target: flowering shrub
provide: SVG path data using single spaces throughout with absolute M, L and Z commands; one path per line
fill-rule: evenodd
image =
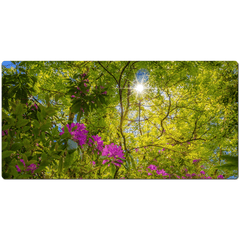
M 66 127 L 67 127 L 69 132 L 72 136 L 72 138 L 75 142 L 76 140 L 80 146 L 84 145 L 85 144 L 87 139 L 87 135 L 88 131 L 87 132 L 86 128 L 84 124 L 75 123 L 71 123 L 71 125 L 67 124 Z M 64 134 L 64 128 L 62 128 L 62 132 L 59 134 L 62 135 Z M 74 131 L 73 129 L 74 127 Z
M 89 137 L 89 141 L 88 143 L 90 147 L 94 145 L 95 145 L 96 148 L 95 147 L 95 151 L 97 148 L 97 150 L 102 151 L 103 149 L 103 144 L 104 146 L 102 139 L 101 141 L 101 137 L 97 135 L 95 137 L 93 134 L 93 137 L 92 135 L 90 139 Z
M 119 167 L 121 167 L 121 165 L 123 162 L 120 158 L 125 159 L 123 152 L 123 149 L 122 151 L 121 146 L 117 147 L 119 146 L 115 145 L 113 143 L 109 145 L 106 145 L 102 152 L 102 156 L 107 156 L 109 158 L 113 158 L 111 162 L 113 164 Z M 104 165 L 105 163 L 111 161 L 105 159 L 103 162 Z
M 31 171 L 32 175 L 34 172 L 37 168 L 38 167 L 34 164 L 30 164 L 27 168 L 26 165 L 23 159 L 20 159 L 20 163 L 21 161 L 24 166 L 24 170 L 23 171 Z M 20 166 L 16 165 L 16 168 L 18 172 L 21 172 L 22 170 L 18 167 Z

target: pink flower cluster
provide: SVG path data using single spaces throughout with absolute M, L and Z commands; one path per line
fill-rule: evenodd
M 95 145 L 97 150 L 102 151 L 103 149 L 103 144 L 104 146 L 102 139 L 101 141 L 101 137 L 97 135 L 95 137 L 94 135 L 90 138 L 89 139 L 89 143 L 88 143 L 91 148 L 92 144 Z M 92 137 L 93 139 L 93 140 L 91 139 Z
M 90 136 L 92 137 L 87 140 L 87 136 L 88 132 L 84 124 L 76 123 L 77 124 L 73 123 L 71 125 L 67 124 L 66 127 L 67 127 L 69 132 L 72 136 L 72 139 L 77 142 L 82 148 L 82 145 L 87 144 L 91 147 L 94 147 L 93 151 L 98 149 L 98 155 L 101 151 L 103 157 L 104 156 L 111 158 L 111 157 L 114 158 L 111 162 L 113 164 L 119 167 L 120 167 L 123 162 L 120 158 L 125 159 L 123 151 L 119 145 L 119 147 L 113 143 L 109 145 L 105 145 L 105 148 L 103 141 L 102 141 L 100 136 L 96 135 Z M 111 160 L 106 159 L 101 163 L 104 164 L 110 161 Z M 64 128 L 62 128 L 62 133 L 61 131 L 60 135 L 64 135 Z M 94 165 L 96 164 L 93 160 L 92 164 Z M 71 130 L 75 127 L 77 127 L 75 130 Z M 109 165 L 110 167 L 110 163 L 109 162 Z
M 2 132 L 2 136 L 7 135 L 8 135 L 8 131 L 10 130 L 5 130 L 3 131 Z
M 202 160 L 200 159 L 196 159 L 192 161 L 194 162 L 192 163 L 197 163 Z
M 146 171 L 148 171 L 150 169 L 152 171 L 156 171 L 156 174 L 164 176 L 162 177 L 165 178 L 167 177 L 165 176 L 170 176 L 170 174 L 166 173 L 164 169 L 157 169 L 159 168 L 155 165 L 152 165 L 152 164 L 148 166 Z M 153 174 L 150 172 L 148 172 L 148 175 L 150 176 Z
M 38 167 L 34 164 L 30 164 L 26 169 L 26 165 L 23 159 L 20 159 L 20 162 L 22 162 L 24 166 L 26 172 L 27 171 L 31 171 L 33 175 L 34 172 L 37 168 Z M 21 170 L 18 165 L 16 165 L 17 171 L 20 172 L 21 172 Z
M 36 107 L 34 108 L 38 109 L 38 107 L 36 103 L 35 104 L 30 106 L 31 110 L 33 111 L 36 110 L 32 107 Z M 25 104 L 28 106 L 28 103 Z
M 77 142 L 78 142 L 78 143 L 81 147 L 86 143 L 88 131 L 87 132 L 86 128 L 84 124 L 76 123 L 76 124 L 72 122 L 70 127 L 68 123 L 66 126 L 68 128 L 69 132 L 72 136 L 72 139 Z M 60 135 L 64 134 L 64 128 L 62 128 L 62 133 L 61 131 Z M 73 128 L 76 127 L 77 125 L 77 128 L 76 129 L 72 131 Z
M 102 156 L 113 157 L 114 159 L 113 161 L 112 159 L 111 163 L 119 167 L 121 167 L 121 163 L 123 163 L 124 162 L 120 159 L 117 158 L 120 158 L 125 159 L 123 151 L 121 148 L 121 146 L 114 145 L 114 143 L 111 143 L 113 144 L 107 145 L 105 146 L 102 152 Z M 105 163 L 110 161 L 111 160 L 103 160 L 102 164 L 106 164 Z

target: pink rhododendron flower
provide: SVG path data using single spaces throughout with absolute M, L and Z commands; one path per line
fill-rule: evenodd
M 192 163 L 197 163 L 202 159 L 196 159 L 192 161 L 194 162 Z
M 103 149 L 103 144 L 104 146 L 102 139 L 101 141 L 101 137 L 97 135 L 96 136 L 92 136 L 91 138 L 89 138 L 89 146 L 92 146 L 92 144 L 95 144 L 97 150 L 98 149 L 100 151 L 104 150 Z M 91 139 L 92 138 L 93 138 L 93 140 Z
M 164 176 L 168 175 L 165 171 L 164 169 L 160 170 L 156 170 L 156 173 L 159 175 L 163 175 Z
M 20 159 L 20 160 L 23 164 L 26 169 L 26 172 L 27 171 L 31 171 L 33 174 L 34 172 L 37 168 L 35 164 L 31 164 L 26 168 L 26 167 L 25 163 L 23 159 Z M 17 171 L 20 172 L 21 172 L 21 170 L 18 165 L 16 165 Z
M 34 172 L 37 168 L 35 164 L 31 164 L 27 167 L 26 171 L 31 171 L 33 174 Z
M 148 175 L 152 175 L 152 173 L 148 173 Z
M 109 162 L 109 160 L 103 160 L 102 164 L 106 164 L 104 163 Z
M 84 124 L 76 123 L 76 124 L 72 122 L 70 127 L 68 123 L 66 126 L 67 127 L 69 132 L 72 136 L 72 139 L 77 142 L 81 146 L 85 144 L 87 139 L 87 135 L 88 131 L 84 129 L 86 129 L 86 128 Z M 60 135 L 64 134 L 64 128 L 62 128 L 62 133 L 61 131 Z M 77 130 L 76 128 L 73 132 L 72 129 L 72 128 L 76 127 L 77 125 Z
M 114 157 L 114 159 L 121 158 L 125 159 L 123 152 L 123 150 L 122 150 L 120 145 L 119 148 L 116 144 L 115 146 L 114 143 L 109 144 L 111 145 L 106 145 L 102 152 L 102 156 Z
M 20 172 L 21 172 L 21 170 L 18 165 L 16 165 L 17 171 Z
M 204 175 L 206 173 L 204 171 L 200 171 L 200 173 Z
M 140 149 L 136 148 L 135 151 L 138 152 L 139 150 Z
M 25 163 L 23 159 L 20 159 L 20 162 L 22 162 L 25 168 Z
M 70 97 L 75 98 L 75 95 L 73 95 Z
M 149 165 L 148 168 L 152 170 L 157 170 L 157 166 L 153 165 Z
M 103 94 L 107 95 L 107 91 L 106 91 L 101 94 Z
M 216 177 L 219 179 L 224 179 L 223 175 L 220 175 Z
M 8 135 L 8 130 L 4 130 L 3 132 L 2 130 L 2 136 L 7 135 Z
M 84 86 L 87 87 L 87 84 L 85 83 L 84 82 Z
M 120 158 L 125 159 L 123 151 L 121 148 L 121 146 L 114 145 L 114 143 L 109 144 L 111 145 L 106 145 L 103 150 L 102 152 L 102 156 L 113 157 L 114 159 L 111 163 L 115 165 L 120 167 L 121 165 L 119 164 L 124 162 L 120 159 L 117 158 Z

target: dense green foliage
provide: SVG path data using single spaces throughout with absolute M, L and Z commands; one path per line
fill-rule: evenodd
M 238 175 L 237 149 L 238 145 L 238 66 L 237 62 L 117 62 L 71 62 L 12 62 L 17 66 L 13 68 L 2 67 L 2 178 L 93 178 L 97 179 L 122 178 L 181 178 L 186 177 L 186 172 L 197 174 L 190 178 L 200 178 L 204 175 L 213 178 L 222 175 L 226 178 Z M 73 122 L 83 123 L 86 127 L 88 134 L 87 138 L 97 135 L 101 137 L 105 145 L 114 144 L 122 147 L 124 154 L 123 163 L 120 167 L 101 163 L 107 158 L 86 143 L 82 146 L 75 143 L 66 126 Z M 148 77 L 144 84 L 144 91 L 138 94 L 135 89 L 138 79 L 137 74 L 140 69 L 148 70 Z M 149 170 L 148 165 L 154 165 L 163 170 L 170 175 L 165 176 Z M 33 163 L 38 168 L 34 171 L 25 169 Z M 65 133 L 60 135 L 62 127 Z M 229 159 L 229 154 L 234 157 Z M 17 171 L 16 165 L 21 170 Z M 199 173 L 204 169 L 204 174 Z M 18 159 L 24 159 L 24 163 Z

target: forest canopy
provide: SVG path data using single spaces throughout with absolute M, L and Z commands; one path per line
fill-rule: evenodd
M 6 179 L 117 179 L 220 179 L 232 177 L 238 178 L 238 63 L 233 61 L 87 61 L 12 61 L 12 68 L 2 63 L 2 176 Z

